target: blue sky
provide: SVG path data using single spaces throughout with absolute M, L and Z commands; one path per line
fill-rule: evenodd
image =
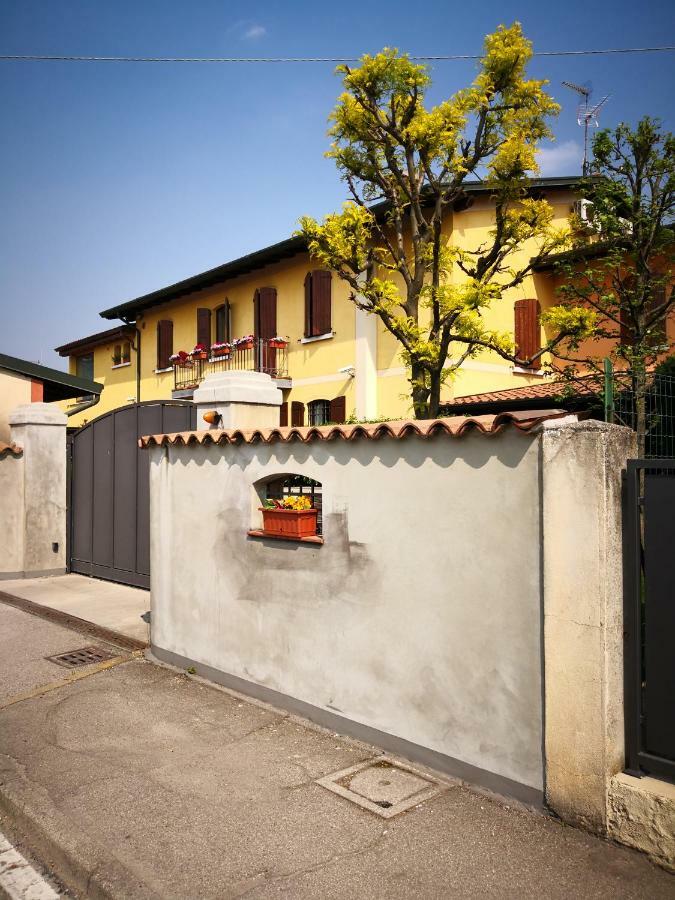
M 97 312 L 289 236 L 301 214 L 322 215 L 341 205 L 345 193 L 331 162 L 324 159 L 326 120 L 340 88 L 331 65 L 152 65 L 0 62 L 0 351 L 63 368 L 52 347 L 109 326 Z M 117 0 L 108 4 L 85 0 L 0 0 L 0 54 L 243 56 L 356 55 L 389 45 L 420 55 L 479 52 L 484 34 L 517 18 L 538 50 L 599 48 L 675 44 L 675 13 L 671 1 L 550 4 L 538 2 L 464 4 L 445 0 L 414 4 L 391 0 L 386 3 L 230 2 L 211 0 Z M 579 168 L 581 135 L 575 119 L 576 99 L 559 81 L 592 82 L 597 95 L 613 94 L 601 118 L 607 127 L 649 113 L 673 128 L 674 54 L 538 59 L 530 66 L 533 76 L 550 78 L 552 94 L 564 105 L 555 127 L 557 141 L 543 152 L 544 174 L 571 174 Z M 474 63 L 440 62 L 432 67 L 434 103 L 471 81 Z

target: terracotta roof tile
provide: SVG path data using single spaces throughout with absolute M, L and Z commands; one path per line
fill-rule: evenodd
M 400 439 L 413 435 L 428 438 L 442 433 L 452 437 L 461 437 L 471 432 L 492 436 L 509 427 L 514 427 L 521 432 L 529 433 L 544 420 L 564 416 L 566 412 L 517 411 L 494 415 L 460 416 L 430 420 L 406 420 L 367 424 L 350 424 L 302 427 L 285 427 L 249 430 L 240 429 L 192 431 L 144 436 L 138 441 L 141 447 L 174 445 L 260 443 L 325 440 L 352 440 L 363 438 L 372 440 L 386 437 Z
M 564 394 L 566 389 L 571 388 L 574 395 L 585 395 L 594 393 L 592 386 L 578 381 L 572 386 L 559 382 L 549 382 L 477 394 L 458 397 L 443 403 L 442 407 L 462 406 L 472 403 L 489 403 L 499 401 L 528 400 L 546 398 L 557 398 Z
M 7 443 L 0 441 L 0 459 L 5 457 L 7 455 L 11 455 L 15 457 L 19 457 L 23 454 L 23 448 L 13 443 Z

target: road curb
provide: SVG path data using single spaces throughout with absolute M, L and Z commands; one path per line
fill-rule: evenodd
M 143 650 L 149 646 L 148 642 L 139 640 L 80 618 L 71 614 L 38 604 L 25 598 L 0 591 L 0 602 L 85 635 L 103 640 L 125 650 Z
M 43 791 L 24 782 L 7 757 L 3 755 L 0 776 L 0 819 L 2 830 L 12 840 L 25 845 L 32 856 L 54 875 L 74 896 L 94 900 L 120 900 L 120 897 L 159 900 L 159 896 L 84 832 L 73 828 L 73 822 L 62 815 Z M 7 780 L 13 778 L 21 782 L 19 790 Z M 120 894 L 120 885 L 124 885 L 126 889 Z

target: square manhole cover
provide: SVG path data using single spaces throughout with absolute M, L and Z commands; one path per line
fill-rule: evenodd
M 318 784 L 370 811 L 384 818 L 390 818 L 437 795 L 447 789 L 450 785 L 437 780 L 427 773 L 423 773 L 398 761 L 380 756 L 316 780 Z
M 69 668 L 74 668 L 82 666 L 91 665 L 109 659 L 113 659 L 115 655 L 107 650 L 96 646 L 87 647 L 52 656 L 45 657 L 47 660 L 64 667 Z

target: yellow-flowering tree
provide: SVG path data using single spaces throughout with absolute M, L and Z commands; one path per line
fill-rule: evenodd
M 413 410 L 418 418 L 437 416 L 442 385 L 465 361 L 488 349 L 516 362 L 512 336 L 486 327 L 484 313 L 505 290 L 521 283 L 531 267 L 529 260 L 515 268 L 512 256 L 526 241 L 536 240 L 540 257 L 564 246 L 566 235 L 552 227 L 551 205 L 528 194 L 528 175 L 537 172 L 536 153 L 538 142 L 550 135 L 548 120 L 559 108 L 544 90 L 545 82 L 526 78 L 526 66 L 533 52 L 518 23 L 487 36 L 479 73 L 471 86 L 429 110 L 423 102 L 430 79 L 426 67 L 391 49 L 362 58 L 360 67 L 339 66 L 345 88 L 331 117 L 332 156 L 353 198 L 340 213 L 329 215 L 322 223 L 305 216 L 300 221 L 311 255 L 350 284 L 355 305 L 378 316 L 400 343 L 409 372 Z M 444 218 L 465 199 L 464 183 L 479 176 L 490 190 L 495 204 L 495 223 L 486 242 L 467 250 L 451 245 L 443 231 Z M 576 341 L 592 331 L 594 315 L 588 309 L 567 308 L 559 311 L 559 333 L 533 357 L 517 361 L 528 366 L 563 338 Z

